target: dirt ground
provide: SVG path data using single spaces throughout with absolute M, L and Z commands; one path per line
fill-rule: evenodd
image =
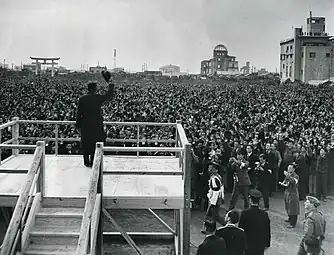
M 270 209 L 268 212 L 271 220 L 272 238 L 272 244 L 266 254 L 269 255 L 295 255 L 302 236 L 302 227 L 304 216 L 303 202 L 300 203 L 302 210 L 295 229 L 287 229 L 284 221 L 287 217 L 284 210 L 283 193 L 279 193 L 270 199 Z M 111 213 L 117 221 L 126 231 L 137 232 L 168 232 L 150 213 L 144 210 L 112 210 Z M 327 221 L 327 232 L 323 247 L 328 255 L 334 254 L 334 200 L 330 200 L 322 204 L 319 209 L 325 216 Z M 195 255 L 199 244 L 204 240 L 205 236 L 200 233 L 204 216 L 204 212 L 196 211 L 192 211 L 191 230 L 191 254 Z M 137 243 L 139 247 L 145 255 L 154 254 L 174 255 L 173 244 L 171 243 L 152 241 L 152 243 Z M 135 254 L 131 248 L 126 244 L 112 244 L 105 241 L 105 254 Z M 173 211 L 161 210 L 154 211 L 169 224 L 173 229 Z M 116 231 L 110 222 L 104 218 L 104 231 Z M 5 233 L 5 226 L 2 221 L 0 224 L 0 239 L 1 241 Z M 242 210 L 242 202 L 241 198 L 236 207 Z M 223 207 L 227 207 L 229 200 L 229 196 L 227 196 L 227 202 Z M 221 215 L 223 215 L 225 210 L 222 208 Z

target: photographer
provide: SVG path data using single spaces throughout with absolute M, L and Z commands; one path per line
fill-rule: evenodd
M 265 210 L 269 210 L 269 194 L 270 184 L 272 171 L 273 170 L 269 169 L 269 164 L 266 162 L 264 153 L 259 156 L 259 162 L 256 162 L 255 172 L 256 176 L 256 189 L 260 190 L 263 196 Z

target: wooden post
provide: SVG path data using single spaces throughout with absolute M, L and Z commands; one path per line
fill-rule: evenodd
M 2 151 L 0 147 L 0 165 L 1 167 L 2 155 Z M 0 129 L 0 143 L 1 145 L 2 137 L 2 129 Z
M 55 127 L 55 155 L 58 156 L 58 138 L 59 134 L 58 131 L 59 133 L 58 128 L 58 124 L 56 124 Z
M 177 120 L 176 123 L 176 146 L 179 147 L 179 140 L 178 129 L 177 127 L 179 126 L 177 125 L 182 123 L 181 120 Z M 179 157 L 179 168 L 183 167 L 182 166 L 182 152 L 178 152 L 176 153 L 177 157 L 178 159 Z M 183 146 L 182 143 L 180 147 Z
M 103 206 L 103 159 L 104 161 L 103 155 L 104 157 L 103 148 L 103 144 L 102 142 L 98 142 L 97 144 L 96 142 L 96 149 L 100 149 L 102 150 L 102 154 L 100 168 L 99 167 L 100 172 L 97 187 L 97 194 L 101 194 L 101 200 L 99 211 L 100 211 L 99 215 L 98 228 L 97 240 L 97 244 L 96 246 L 97 250 L 96 254 L 98 255 L 102 255 L 104 254 L 103 243 L 103 216 L 102 212 Z
M 18 122 L 19 118 L 17 117 L 13 117 L 12 120 L 17 122 L 12 126 L 12 138 L 14 139 L 13 144 L 19 144 L 19 139 L 18 141 L 19 135 L 19 124 Z M 19 150 L 17 149 L 12 149 L 12 155 L 16 155 L 15 156 L 19 154 Z
M 137 147 L 139 147 L 139 141 L 140 129 L 139 125 L 137 125 Z M 139 151 L 137 151 L 137 158 L 139 155 Z
M 191 170 L 192 172 L 191 165 L 191 145 L 188 143 L 184 145 L 185 150 L 184 155 L 183 171 L 184 173 L 184 208 L 180 210 L 180 226 L 182 234 L 182 244 L 181 251 L 182 249 L 181 255 L 189 255 L 190 253 L 190 231 L 191 215 L 191 211 L 190 207 L 191 203 Z
M 41 195 L 41 199 L 43 199 L 45 194 L 45 141 L 38 141 L 37 144 L 38 147 L 42 147 L 42 155 L 40 163 L 40 169 L 37 183 L 36 184 L 36 192 L 39 193 L 40 191 Z

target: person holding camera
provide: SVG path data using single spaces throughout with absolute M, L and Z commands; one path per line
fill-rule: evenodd
M 288 219 L 284 222 L 289 222 L 288 228 L 293 228 L 295 227 L 297 222 L 297 218 L 300 212 L 298 187 L 299 177 L 295 172 L 295 166 L 294 164 L 290 164 L 287 171 L 284 171 L 285 178 L 283 182 L 279 182 L 279 184 L 285 187 L 284 199 L 285 203 L 285 209 L 288 215 Z
M 249 187 L 251 184 L 250 178 L 248 174 L 249 168 L 248 169 L 249 163 L 245 159 L 245 152 L 241 149 L 239 148 L 236 153 L 237 154 L 237 158 L 231 158 L 230 160 L 232 173 L 233 173 L 234 184 L 232 194 L 232 198 L 230 202 L 229 210 L 230 210 L 234 209 L 238 199 L 239 194 L 242 194 L 244 201 L 244 207 L 245 209 L 249 207 L 248 192 L 249 194 Z
M 105 142 L 105 137 L 103 123 L 103 119 L 101 107 L 104 102 L 112 98 L 114 94 L 114 83 L 110 81 L 111 75 L 109 71 L 103 71 L 102 75 L 104 79 L 109 85 L 109 89 L 107 93 L 103 95 L 96 94 L 97 90 L 97 82 L 90 82 L 87 84 L 88 90 L 87 94 L 79 98 L 76 117 L 76 126 L 81 132 L 81 146 L 83 153 L 84 165 L 87 167 L 92 167 L 94 157 L 96 142 Z
M 259 159 L 260 162 L 256 162 L 255 165 L 256 165 L 255 169 L 256 177 L 256 189 L 260 191 L 261 191 L 263 197 L 265 210 L 269 210 L 269 199 L 270 185 L 272 170 L 268 168 L 270 167 L 266 161 L 265 156 L 264 154 L 260 154 Z

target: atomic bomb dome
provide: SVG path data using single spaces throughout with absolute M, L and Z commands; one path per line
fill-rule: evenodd
M 236 61 L 236 57 L 234 56 L 230 56 L 228 55 L 228 51 L 226 46 L 222 44 L 219 44 L 214 47 L 213 52 L 213 56 L 214 57 L 209 60 L 203 60 L 201 63 L 201 73 L 202 75 L 223 74 L 227 74 L 236 73 L 239 71 L 238 66 L 238 61 Z

